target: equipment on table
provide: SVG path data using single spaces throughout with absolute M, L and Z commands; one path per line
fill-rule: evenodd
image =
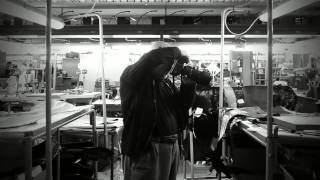
M 288 86 L 283 86 L 279 85 L 277 86 L 273 86 L 273 93 L 274 91 L 273 100 L 273 105 L 276 106 L 282 106 L 290 110 L 295 110 L 297 104 L 298 98 L 297 96 L 292 89 Z M 258 106 L 265 111 L 267 110 L 267 86 L 244 86 L 244 96 L 245 106 Z

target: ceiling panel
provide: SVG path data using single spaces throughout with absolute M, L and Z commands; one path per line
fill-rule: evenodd
M 248 22 L 251 22 L 250 18 L 256 18 L 258 14 L 266 9 L 266 0 L 52 0 L 52 10 L 53 14 L 67 20 L 71 16 L 83 13 L 95 12 L 102 15 L 104 24 L 107 25 L 104 31 L 108 42 L 115 41 L 113 42 L 150 41 L 152 38 L 130 38 L 116 38 L 113 36 L 126 34 L 137 35 L 155 35 L 164 34 L 174 41 L 204 41 L 197 37 L 199 33 L 212 40 L 220 37 L 220 22 L 205 24 L 189 24 L 177 23 L 176 19 L 181 21 L 181 16 L 187 16 L 199 17 L 204 20 L 208 19 L 212 20 L 221 17 L 211 17 L 214 16 L 220 16 L 222 10 L 228 7 L 242 7 L 246 12 L 241 12 L 242 18 L 248 20 L 237 24 L 230 24 L 231 29 L 239 33 L 248 27 Z M 73 21 L 62 30 L 53 32 L 56 39 L 53 43 L 76 42 L 91 42 L 92 38 L 85 37 L 94 35 L 95 39 L 99 29 L 92 22 L 92 25 L 81 25 L 81 18 L 77 21 Z M 0 39 L 9 40 L 13 40 L 18 42 L 31 43 L 44 42 L 44 28 L 41 26 L 0 26 Z M 289 34 L 292 36 L 297 36 L 297 34 L 308 34 L 319 37 L 320 28 L 319 23 L 296 26 L 291 26 L 290 22 L 295 18 L 288 18 L 288 20 L 284 19 L 275 22 L 275 28 L 274 32 L 278 34 Z M 117 25 L 117 17 L 129 17 L 138 20 L 143 17 L 151 22 L 141 21 L 138 26 L 126 25 Z M 291 14 L 320 15 L 320 3 L 316 3 Z M 262 24 L 256 24 L 253 29 L 248 35 L 253 35 L 254 42 L 260 39 L 266 40 L 260 36 L 265 34 L 266 27 Z M 42 10 L 46 11 L 46 0 L 20 0 L 27 4 Z M 150 16 L 167 17 L 166 27 L 159 24 L 152 24 Z M 288 0 L 274 0 L 274 6 L 275 6 Z M 2 19 L 9 20 L 14 20 L 0 14 L 0 23 Z M 179 37 L 181 35 L 192 35 L 192 38 Z M 207 37 L 207 35 L 212 35 L 217 37 Z M 170 16 L 180 16 L 180 17 L 168 17 Z M 317 18 L 312 16 L 311 20 Z M 174 23 L 168 21 L 173 19 Z M 191 17 L 182 17 L 187 19 Z M 75 25 L 71 23 L 79 23 Z M 278 27 L 280 25 L 284 26 Z

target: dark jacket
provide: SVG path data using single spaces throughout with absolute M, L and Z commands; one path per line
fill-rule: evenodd
M 124 130 L 122 136 L 122 144 L 121 142 L 122 153 L 132 157 L 137 157 L 149 149 L 153 131 L 156 124 L 156 117 L 158 113 L 157 103 L 165 100 L 159 98 L 158 90 L 160 81 L 154 79 L 152 72 L 157 66 L 165 61 L 171 66 L 174 58 L 181 55 L 180 49 L 174 48 L 162 48 L 160 49 L 152 50 L 144 55 L 134 64 L 127 67 L 123 72 L 120 79 L 120 90 L 121 100 L 124 122 Z M 172 107 L 175 107 L 175 112 L 179 130 L 181 130 L 185 128 L 187 120 L 187 111 L 191 105 L 194 94 L 195 84 L 192 82 L 183 80 L 179 91 L 170 81 L 170 85 L 174 90 L 172 97 Z

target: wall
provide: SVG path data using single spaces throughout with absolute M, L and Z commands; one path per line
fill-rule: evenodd
M 113 81 L 119 81 L 120 76 L 124 68 L 131 63 L 128 59 L 135 61 L 143 54 L 151 49 L 150 43 L 130 43 L 107 44 L 104 49 L 105 77 Z M 101 62 L 100 60 L 101 56 L 98 44 L 83 44 L 80 43 L 76 44 L 52 44 L 52 53 L 63 54 L 72 51 L 80 53 L 80 62 L 79 69 L 88 69 L 88 73 L 85 77 L 85 81 L 84 85 L 86 90 L 93 90 L 95 80 L 101 76 Z M 220 61 L 220 42 L 218 41 L 211 44 L 201 43 L 176 43 L 175 45 L 179 47 L 185 54 L 189 55 L 191 59 Z M 320 39 L 312 39 L 297 42 L 295 43 L 279 43 L 275 42 L 273 49 L 274 53 L 285 52 L 286 54 L 287 61 L 292 61 L 292 53 L 309 53 L 313 56 L 320 56 L 319 46 L 320 44 Z M 8 54 L 45 54 L 45 44 L 37 44 L 35 45 L 4 41 L 0 40 L 0 50 L 5 52 Z M 224 52 L 225 56 L 224 58 L 227 63 L 229 60 L 229 54 L 230 50 L 240 50 L 258 52 L 267 54 L 267 47 L 266 43 L 251 43 L 246 45 L 245 48 L 237 48 L 232 44 L 226 42 Z M 23 59 L 28 58 L 24 56 L 15 56 L 14 58 Z
M 87 69 L 88 73 L 85 75 L 85 79 L 84 88 L 93 92 L 95 80 L 101 77 L 101 54 L 100 47 L 96 44 L 52 44 L 52 54 L 58 54 L 57 58 L 63 58 L 64 54 L 71 51 L 80 53 L 80 60 L 79 69 Z M 139 54 L 142 54 L 151 49 L 148 45 L 143 45 L 129 44 L 123 45 L 119 45 L 107 45 L 104 49 L 104 63 L 105 75 L 106 79 L 113 81 L 119 81 L 120 76 L 122 71 L 129 63 L 129 54 L 132 52 Z M 24 60 L 32 58 L 31 54 L 37 55 L 41 55 L 41 59 L 45 60 L 45 44 L 27 44 L 11 42 L 3 41 L 0 40 L 0 50 L 7 53 L 9 55 L 6 59 L 19 60 Z M 81 75 L 80 77 L 81 81 L 83 78 Z M 52 60 L 56 57 L 52 56 Z

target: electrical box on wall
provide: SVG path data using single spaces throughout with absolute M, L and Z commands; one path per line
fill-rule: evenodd
M 253 53 L 250 51 L 231 51 L 230 54 L 231 67 L 231 71 L 240 75 L 243 85 L 244 86 L 249 86 L 253 85 L 254 74 L 255 74 L 252 67 L 253 59 Z
M 64 60 L 63 58 L 63 63 L 62 67 L 64 72 L 66 72 L 68 77 L 76 78 L 78 75 L 79 68 L 78 67 L 79 62 L 80 64 L 80 59 L 69 58 L 65 58 Z
M 310 54 L 293 54 L 293 68 L 305 68 L 307 67 L 309 62 Z

